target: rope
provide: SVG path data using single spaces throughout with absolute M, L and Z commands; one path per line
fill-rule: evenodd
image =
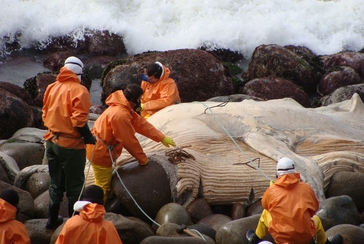
M 218 105 L 211 107 L 207 106 L 206 104 L 202 102 L 197 102 L 200 103 L 206 107 L 206 108 L 204 112 L 205 114 L 208 109 L 211 113 L 213 117 L 217 122 L 219 125 L 225 132 L 237 147 L 243 154 L 253 166 L 255 170 L 256 169 L 257 170 L 270 181 L 273 181 L 258 167 L 257 167 L 255 163 L 252 162 L 257 159 L 252 160 L 237 143 L 235 140 L 221 123 L 215 115 L 211 108 L 216 107 L 222 107 L 226 105 L 228 103 L 226 102 L 222 103 Z

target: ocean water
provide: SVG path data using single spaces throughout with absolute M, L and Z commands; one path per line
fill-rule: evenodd
M 135 54 L 150 50 L 157 50 L 162 51 L 183 48 L 196 48 L 203 45 L 213 48 L 226 48 L 243 53 L 246 57 L 250 57 L 255 48 L 260 44 L 303 45 L 309 48 L 317 54 L 330 54 L 345 50 L 357 51 L 364 47 L 364 0 L 210 0 L 56 0 L 0 0 L 1 9 L 0 14 L 0 47 L 7 41 L 18 40 L 22 47 L 29 47 L 40 41 L 45 47 L 52 36 L 70 35 L 76 40 L 82 38 L 85 29 L 105 29 L 124 37 L 128 54 Z
M 24 48 L 28 48 L 36 46 L 41 49 L 46 47 L 53 37 L 68 35 L 75 41 L 82 39 L 86 29 L 99 30 L 108 30 L 123 37 L 128 54 L 132 55 L 151 50 L 162 51 L 185 48 L 196 48 L 203 46 L 210 48 L 223 48 L 239 52 L 249 59 L 255 48 L 261 44 L 298 45 L 306 46 L 319 55 L 336 53 L 345 50 L 358 51 L 364 47 L 364 0 L 177 0 L 17 0 L 0 0 L 0 56 L 8 56 L 3 45 L 16 41 Z M 46 71 L 40 60 L 13 57 L 0 63 L 0 81 L 7 81 L 15 83 L 21 86 L 26 79 L 33 77 L 39 72 Z M 98 94 L 100 88 L 95 88 L 94 92 Z

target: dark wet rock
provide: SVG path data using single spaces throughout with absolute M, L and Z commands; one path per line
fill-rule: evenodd
M 324 106 L 326 106 L 330 104 L 341 102 L 346 100 L 350 100 L 354 93 L 359 92 L 363 92 L 364 94 L 364 84 L 357 84 L 355 85 L 351 85 L 343 87 L 341 87 L 337 89 L 329 95 L 322 98 L 321 100 L 321 104 Z
M 359 212 L 364 212 L 364 191 L 360 188 L 356 186 L 364 186 L 364 174 L 356 171 L 352 172 L 345 171 L 341 171 L 335 173 L 332 177 L 329 185 L 327 190 L 325 194 L 327 198 L 337 196 L 348 195 L 352 200 L 355 204 L 356 207 Z
M 341 224 L 335 226 L 331 228 L 326 231 L 326 235 L 330 238 L 337 234 L 341 234 L 343 237 L 343 244 L 350 244 L 363 243 L 364 237 L 364 229 L 354 225 L 348 224 Z
M 257 78 L 249 81 L 244 87 L 244 93 L 250 96 L 254 97 L 258 97 L 264 100 L 279 99 L 289 97 L 295 100 L 303 106 L 306 107 L 310 107 L 310 103 L 308 95 L 297 85 L 290 81 L 282 78 L 272 77 L 265 77 L 263 78 Z
M 199 48 L 213 54 L 223 61 L 225 62 L 229 62 L 234 63 L 244 59 L 244 55 L 241 53 L 234 51 L 228 50 L 230 49 L 219 48 L 211 50 L 209 48 L 205 47 L 203 47 Z
M 30 106 L 18 97 L 7 91 L 1 88 L 0 89 L 0 97 L 3 99 L 0 99 L 0 139 L 6 139 L 11 137 L 13 133 L 22 128 L 27 127 L 32 127 L 34 123 L 34 115 L 32 110 Z
M 48 190 L 50 182 L 50 178 L 49 173 L 33 173 L 29 178 L 26 184 L 25 189 L 27 191 L 32 195 L 33 199 L 37 198 L 39 195 Z
M 19 98 L 29 105 L 31 106 L 34 105 L 34 102 L 31 96 L 21 87 L 9 82 L 6 82 L 0 81 L 0 88 L 5 90 L 11 93 Z
M 60 69 L 64 66 L 64 62 L 68 57 L 73 56 L 74 56 L 74 54 L 68 51 L 60 51 L 58 52 L 52 53 L 47 56 L 44 60 L 43 62 L 43 66 L 47 68 L 53 72 L 58 73 Z M 55 80 L 54 78 L 53 81 Z
M 103 92 L 101 100 L 104 101 L 111 92 L 116 89 L 121 89 L 125 88 L 127 84 L 131 83 L 140 84 L 141 80 L 140 77 L 145 66 L 151 62 L 159 61 L 171 69 L 170 77 L 176 81 L 182 102 L 203 101 L 215 96 L 223 96 L 232 94 L 234 90 L 231 74 L 226 66 L 217 58 L 213 55 L 203 50 L 179 49 L 181 50 L 175 50 L 163 52 L 149 52 L 124 58 L 110 64 L 106 67 L 102 81 Z
M 44 93 L 48 85 L 54 82 L 55 82 L 57 75 L 56 73 L 48 72 L 44 72 L 36 75 L 35 77 L 27 79 L 24 83 L 24 87 L 25 89 L 31 96 L 34 100 L 36 106 L 42 107 L 43 105 L 43 99 Z
M 200 220 L 197 224 L 203 224 L 208 226 L 212 228 L 216 231 L 217 231 L 221 228 L 220 227 L 229 222 L 232 221 L 232 218 L 228 216 L 221 214 L 212 214 Z
M 311 94 L 316 92 L 316 87 L 322 75 L 320 72 L 320 64 L 316 64 L 315 62 L 309 62 L 301 55 L 297 55 L 297 52 L 293 52 L 291 48 L 287 48 L 274 44 L 269 45 L 259 45 L 254 51 L 246 74 L 245 75 L 248 80 L 273 76 L 282 78 L 288 80 L 301 87 L 306 93 Z
M 26 188 L 26 183 L 27 185 L 28 180 L 33 174 L 38 173 L 47 173 L 48 175 L 48 165 L 33 165 L 23 169 L 17 174 L 13 184 L 18 187 L 24 189 Z
M 246 216 L 251 216 L 257 214 L 261 214 L 263 212 L 263 208 L 261 204 L 261 201 L 259 200 L 252 203 L 252 204 L 247 207 L 246 212 Z
M 191 236 L 195 238 L 196 240 L 198 239 L 202 239 L 202 238 L 206 240 L 206 243 L 215 243 L 211 237 L 207 236 L 195 229 L 192 229 L 188 227 L 179 225 L 175 223 L 165 223 L 158 227 L 157 232 L 156 231 L 157 236 L 172 237 L 186 237 Z
M 32 244 L 50 243 L 51 238 L 53 234 L 54 230 L 48 229 L 45 228 L 47 221 L 47 219 L 30 219 L 32 220 L 28 220 L 24 223 L 26 227 L 29 236 Z
M 149 160 L 147 166 L 141 166 L 135 161 L 126 165 L 118 169 L 118 172 L 124 184 L 135 200 L 141 208 L 150 218 L 155 219 L 156 216 L 159 209 L 166 204 L 171 202 L 171 190 L 169 185 L 170 183 L 165 171 L 159 164 L 150 159 Z M 121 183 L 118 177 L 114 174 L 112 181 L 112 189 L 116 196 L 128 211 L 135 216 L 145 221 L 150 221 L 139 209 L 124 188 Z M 141 179 L 141 181 L 137 181 L 134 179 Z M 148 197 L 144 196 L 148 195 Z
M 101 30 L 97 30 L 93 31 L 89 31 L 85 36 L 85 39 L 86 53 L 98 56 L 104 55 L 113 56 L 121 55 L 126 53 L 125 44 L 124 46 L 123 38 L 120 36 L 110 32 L 106 30 L 100 31 Z
M 94 57 L 90 57 L 90 59 L 86 60 L 85 68 L 85 72 L 89 75 L 91 79 L 100 79 L 102 75 L 103 70 L 105 69 L 108 64 L 117 60 L 116 57 L 108 56 L 98 56 Z
M 317 213 L 321 220 L 323 226 L 325 230 L 326 230 L 336 225 L 345 224 L 359 225 L 360 221 L 359 214 L 354 202 L 349 196 L 344 195 L 342 196 L 332 197 L 325 200 L 320 203 L 320 207 Z
M 17 220 L 23 222 L 30 219 L 34 217 L 34 208 L 33 199 L 29 192 L 28 192 L 17 187 L 11 185 L 2 181 L 0 181 L 0 192 L 9 189 L 15 190 L 18 193 L 19 197 L 19 202 L 18 209 L 19 207 L 19 212 L 16 217 Z
M 190 225 L 192 224 L 190 215 L 189 214 L 185 207 L 179 204 L 175 203 L 169 203 L 160 208 L 155 218 L 156 222 L 161 225 L 165 223 L 174 223 L 180 225 Z
M 186 206 L 186 209 L 190 216 L 193 223 L 197 223 L 200 220 L 212 214 L 213 213 L 211 208 L 206 199 L 202 198 L 197 198 Z
M 216 243 L 223 244 L 248 244 L 248 242 L 245 236 L 246 232 L 250 229 L 256 230 L 255 229 L 256 227 L 260 217 L 260 213 L 255 215 L 251 216 L 231 221 L 225 224 L 217 231 L 216 236 Z M 268 233 L 266 237 L 264 239 L 272 242 L 273 240 L 269 233 Z
M 13 183 L 16 177 L 20 170 L 18 166 L 16 161 L 11 157 L 5 153 L 0 151 L 0 162 L 1 168 L 4 170 L 0 173 L 5 175 L 5 177 L 0 179 L 3 181 L 11 184 Z
M 340 52 L 335 54 L 324 56 L 321 57 L 323 64 L 323 66 L 326 71 L 326 72 L 330 70 L 334 70 L 341 66 L 345 66 L 350 67 L 354 69 L 356 73 L 358 73 L 361 78 L 364 79 L 364 53 L 358 52 Z
M 187 227 L 190 229 L 195 230 L 202 234 L 207 236 L 211 238 L 211 239 L 215 241 L 216 235 L 216 230 L 204 224 L 194 224 L 196 225 L 191 225 Z
M 318 87 L 318 91 L 323 95 L 327 95 L 334 91 L 338 88 L 343 87 L 349 85 L 358 84 L 362 82 L 360 76 L 355 72 L 354 68 L 341 66 L 336 70 L 329 73 L 323 76 L 319 83 Z
M 48 208 L 50 201 L 49 191 L 47 190 L 39 195 L 38 197 L 34 199 L 34 217 L 37 218 L 48 218 Z M 66 192 L 63 196 L 62 202 L 60 208 L 59 215 L 63 216 L 64 218 L 69 216 L 68 215 L 68 201 L 66 197 Z
M 233 220 L 239 219 L 245 217 L 246 215 L 246 210 L 244 205 L 240 203 L 234 203 L 232 207 L 232 212 L 231 216 Z
M 170 243 L 177 244 L 203 244 L 210 243 L 205 241 L 205 240 L 194 237 L 168 237 L 156 236 L 152 236 L 143 240 L 140 244 L 172 244 Z
M 128 244 L 139 243 L 144 239 L 155 234 L 155 233 L 151 227 L 151 226 L 137 218 L 132 217 L 128 217 L 128 218 L 118 214 L 112 213 L 110 213 L 106 212 L 104 218 L 105 220 L 110 221 L 113 223 L 117 230 L 121 239 L 122 239 L 123 243 L 124 244 Z
M 12 137 L 4 143 L 0 145 L 0 151 L 4 152 L 11 157 L 16 161 L 20 170 L 28 166 L 40 164 L 41 165 L 45 150 L 43 142 L 39 141 L 38 142 L 23 140 L 24 138 L 20 138 Z

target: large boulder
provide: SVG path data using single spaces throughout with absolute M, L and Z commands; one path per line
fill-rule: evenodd
M 125 88 L 127 84 L 131 83 L 140 84 L 141 82 L 140 76 L 143 72 L 143 68 L 149 63 L 159 61 L 171 69 L 170 77 L 176 81 L 182 102 L 203 101 L 215 96 L 229 95 L 234 92 L 232 77 L 227 67 L 215 56 L 208 52 L 201 50 L 182 49 L 162 52 L 149 52 L 127 57 L 112 63 L 105 69 L 102 81 L 103 92 L 101 100 L 104 101 L 111 92 L 115 89 L 121 89 Z
M 283 78 L 290 81 L 303 88 L 306 93 L 311 94 L 316 92 L 316 87 L 322 75 L 321 66 L 321 62 L 311 51 L 306 48 L 299 48 L 305 51 L 294 51 L 300 47 L 293 48 L 292 46 L 284 47 L 273 44 L 269 45 L 259 45 L 254 51 L 250 61 L 246 76 L 247 80 L 272 76 Z

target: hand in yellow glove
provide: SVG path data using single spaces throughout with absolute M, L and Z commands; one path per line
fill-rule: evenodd
M 144 164 L 139 164 L 142 166 L 144 166 L 148 164 L 148 158 Z
M 165 136 L 162 140 L 161 142 L 164 146 L 169 147 L 170 145 L 174 147 L 176 146 L 176 145 L 172 138 L 167 136 Z
M 144 104 L 141 103 L 140 106 L 141 107 L 141 111 L 145 110 L 144 109 Z
M 270 181 L 270 186 L 274 184 L 276 182 L 273 180 Z

